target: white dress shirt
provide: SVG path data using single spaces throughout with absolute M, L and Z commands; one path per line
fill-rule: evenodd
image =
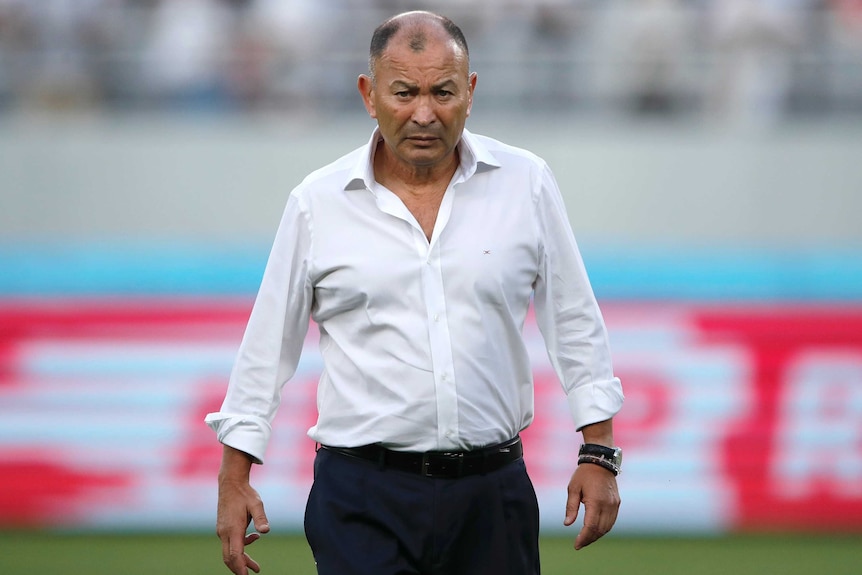
M 613 374 L 605 326 L 586 274 L 556 181 L 546 163 L 534 154 L 464 130 L 459 146 L 460 164 L 443 197 L 430 242 L 401 199 L 373 179 L 373 154 L 380 136 L 376 130 L 368 144 L 313 173 L 290 193 L 220 411 L 205 418 L 220 440 L 262 462 L 282 389 L 295 372 L 310 319 L 318 323 L 324 366 L 317 389 L 318 420 L 308 433 L 313 440 L 331 446 L 355 446 L 378 443 L 393 449 L 413 451 L 469 449 L 505 441 L 528 426 L 533 418 L 532 366 L 521 334 L 532 296 L 538 324 L 554 368 L 561 381 L 576 428 L 611 418 L 623 405 L 622 387 Z

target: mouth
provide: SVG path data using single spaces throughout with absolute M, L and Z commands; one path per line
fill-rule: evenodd
M 423 147 L 427 147 L 433 144 L 439 140 L 439 138 L 432 136 L 427 136 L 422 135 L 418 136 L 411 136 L 406 139 L 416 146 Z

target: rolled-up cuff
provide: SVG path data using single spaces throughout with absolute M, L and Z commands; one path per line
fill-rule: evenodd
M 567 397 L 568 404 L 577 430 L 579 430 L 588 425 L 610 419 L 616 415 L 622 407 L 624 400 L 621 382 L 618 378 L 608 380 L 580 386 L 572 390 Z
M 216 432 L 218 441 L 223 444 L 248 454 L 252 457 L 253 461 L 258 464 L 263 464 L 265 451 L 271 434 L 271 427 L 265 419 L 259 417 L 247 415 L 240 415 L 217 412 L 208 414 L 205 419 L 205 423 Z

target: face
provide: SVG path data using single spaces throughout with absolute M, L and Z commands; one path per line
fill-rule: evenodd
M 450 160 L 459 141 L 472 105 L 472 97 L 476 82 L 476 73 L 469 74 L 467 57 L 446 34 L 436 30 L 428 35 L 424 50 L 416 52 L 411 49 L 403 31 L 394 37 L 375 65 L 375 81 L 364 75 L 359 78 L 359 89 L 369 114 L 377 120 L 380 132 L 386 144 L 386 153 L 405 167 L 413 169 L 433 168 Z

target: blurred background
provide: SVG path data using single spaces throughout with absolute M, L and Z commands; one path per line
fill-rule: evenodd
M 615 426 L 627 458 L 620 482 L 624 503 L 615 533 L 713 535 L 781 530 L 862 533 L 862 50 L 862 0 L 454 0 L 431 2 L 332 0 L 0 0 L 0 528 L 211 532 L 220 448 L 202 418 L 218 409 L 286 196 L 308 172 L 365 143 L 373 127 L 356 92 L 356 77 L 367 69 L 368 42 L 375 25 L 400 10 L 426 8 L 448 15 L 464 29 L 479 80 L 469 129 L 540 153 L 555 172 L 611 335 L 616 368 L 629 399 Z M 299 530 L 315 447 L 304 434 L 315 418 L 314 382 L 321 366 L 312 329 L 298 374 L 286 388 L 267 464 L 254 470 L 271 519 L 281 530 Z M 539 495 L 545 532 L 561 530 L 566 482 L 576 462 L 576 436 L 533 320 L 525 327 L 536 369 L 536 422 L 525 434 L 528 462 Z

